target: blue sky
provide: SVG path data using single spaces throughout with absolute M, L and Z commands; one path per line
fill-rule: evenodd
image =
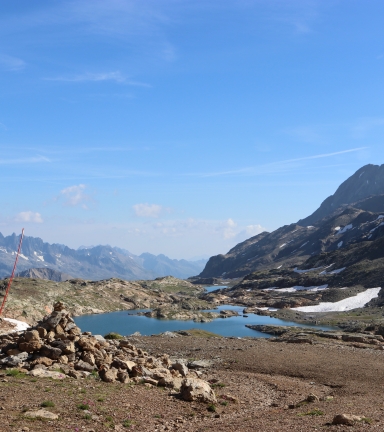
M 0 5 L 0 157 L 2 204 L 0 211 L 0 231 L 6 235 L 26 229 L 26 234 L 73 247 L 101 244 L 123 247 L 136 254 L 148 251 L 180 259 L 226 252 L 231 246 L 263 230 L 269 231 L 307 216 L 349 176 L 366 163 L 384 164 L 384 25 L 384 3 L 379 0 L 290 0 L 102 0 L 46 1 L 3 0 Z

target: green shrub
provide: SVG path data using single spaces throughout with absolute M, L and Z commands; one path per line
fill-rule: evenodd
M 114 332 L 111 332 L 107 334 L 103 337 L 106 339 L 123 339 L 123 336 L 119 334 Z
M 53 401 L 44 401 L 39 405 L 42 407 L 54 407 L 55 405 Z
M 87 404 L 80 404 L 76 406 L 78 407 L 77 408 L 81 410 L 89 410 L 90 406 Z
M 216 412 L 216 406 L 214 404 L 210 404 L 207 409 L 208 409 L 208 411 L 212 412 Z

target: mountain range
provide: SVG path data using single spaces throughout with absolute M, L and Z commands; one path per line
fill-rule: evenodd
M 126 280 L 151 279 L 171 275 L 178 278 L 186 278 L 201 272 L 207 260 L 192 261 L 171 259 L 162 254 L 157 256 L 147 253 L 137 256 L 124 249 L 103 245 L 88 247 L 83 246 L 76 250 L 61 244 L 49 244 L 39 238 L 24 236 L 21 253 L 19 257 L 17 269 L 20 276 L 35 277 L 42 275 L 46 278 L 53 278 L 53 280 L 64 280 L 70 278 L 79 278 L 91 280 L 100 280 L 115 277 Z M 11 274 L 20 237 L 15 234 L 5 237 L 0 232 L 0 277 L 6 277 Z M 65 274 L 60 276 L 52 271 Z M 40 269 L 37 272 L 30 269 Z
M 384 196 L 384 165 L 379 166 L 370 164 L 363 167 L 341 184 L 334 194 L 326 199 L 314 213 L 296 223 L 284 226 L 272 232 L 263 232 L 237 245 L 225 254 L 211 257 L 198 277 L 202 279 L 217 278 L 234 278 L 243 277 L 254 272 L 269 271 L 282 272 L 288 268 L 296 268 L 296 274 L 301 271 L 297 267 L 319 267 L 334 264 L 333 269 L 341 268 L 356 263 L 360 260 L 378 260 L 384 265 Z

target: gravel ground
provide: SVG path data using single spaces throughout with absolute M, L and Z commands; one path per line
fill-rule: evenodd
M 60 381 L 48 379 L 34 379 L 26 375 L 8 376 L 4 370 L 0 375 L 0 431 L 103 431 L 114 430 L 203 432 L 213 429 L 223 431 L 279 431 L 352 430 L 384 430 L 384 403 L 382 397 L 382 385 L 384 374 L 384 351 L 355 348 L 338 343 L 298 344 L 276 343 L 261 339 L 206 338 L 189 336 L 170 338 L 153 336 L 132 338 L 133 343 L 151 353 L 167 353 L 176 358 L 213 360 L 213 365 L 204 371 L 203 379 L 213 382 L 218 400 L 216 406 L 208 407 L 203 404 L 182 401 L 165 389 L 144 385 L 108 384 L 93 378 L 78 381 L 70 378 Z M 43 402 L 50 402 L 55 405 L 46 409 L 59 415 L 59 420 L 33 420 L 25 417 L 25 411 L 39 408 Z M 331 425 L 333 417 L 340 412 L 362 416 L 366 419 L 350 427 Z M 312 393 L 327 400 L 304 404 L 296 408 L 288 408 L 302 400 Z M 81 409 L 81 405 L 88 405 L 87 410 Z

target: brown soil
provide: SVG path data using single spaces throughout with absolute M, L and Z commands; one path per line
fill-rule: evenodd
M 108 384 L 92 378 L 77 381 L 69 378 L 59 382 L 48 379 L 34 379 L 28 376 L 15 377 L 6 375 L 0 376 L 0 431 L 83 431 L 133 430 L 140 431 L 189 431 L 193 432 L 213 430 L 228 431 L 307 431 L 324 430 L 384 430 L 384 404 L 382 400 L 382 382 L 384 375 L 384 351 L 354 348 L 341 343 L 293 344 L 272 342 L 262 339 L 206 338 L 189 336 L 173 338 L 155 337 L 131 338 L 133 343 L 151 353 L 167 353 L 177 358 L 214 360 L 214 365 L 204 372 L 203 379 L 213 381 L 219 403 L 210 412 L 207 405 L 182 401 L 162 388 L 140 385 Z M 52 401 L 56 406 L 47 409 L 60 415 L 55 421 L 25 419 L 24 412 L 28 409 L 37 409 L 43 401 Z M 366 417 L 363 421 L 357 423 L 352 427 L 330 425 L 334 416 L 341 413 L 347 413 Z M 331 400 L 308 403 L 290 410 L 289 406 L 305 399 L 311 392 L 319 397 L 334 396 Z M 79 408 L 80 403 L 89 405 L 89 413 Z

